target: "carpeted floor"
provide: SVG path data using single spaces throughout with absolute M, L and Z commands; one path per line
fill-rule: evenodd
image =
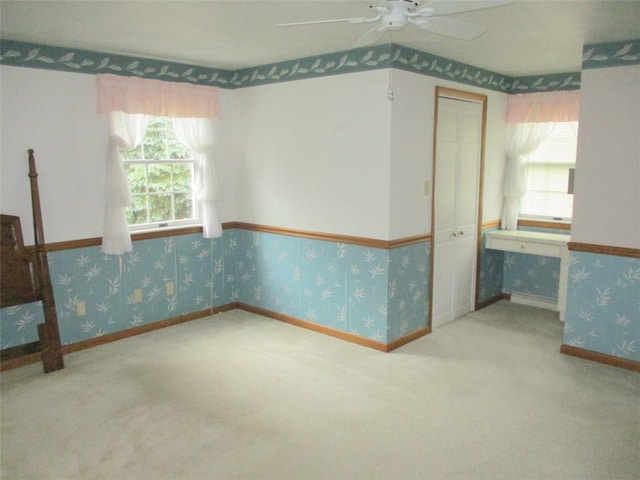
M 37 364 L 1 373 L 1 476 L 3 480 L 44 479 L 48 480 L 335 479 L 492 479 L 623 480 L 640 478 L 640 374 L 559 354 L 563 328 L 554 312 L 502 302 L 447 324 L 426 337 L 386 354 L 238 310 L 67 355 L 65 370 L 45 375 Z

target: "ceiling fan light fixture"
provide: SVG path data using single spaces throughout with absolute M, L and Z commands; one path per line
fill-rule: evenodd
M 404 29 L 407 25 L 407 17 L 401 12 L 396 12 L 394 11 L 384 16 L 384 23 L 390 31 L 395 31 Z

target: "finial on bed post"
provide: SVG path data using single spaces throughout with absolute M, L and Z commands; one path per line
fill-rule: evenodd
M 28 149 L 29 174 L 27 175 L 31 178 L 37 178 L 38 175 L 35 166 L 34 150 L 32 149 Z

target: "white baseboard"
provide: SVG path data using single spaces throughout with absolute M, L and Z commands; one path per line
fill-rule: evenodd
M 530 294 L 522 293 L 512 293 L 510 298 L 511 302 L 521 304 L 543 308 L 556 311 L 559 311 L 557 300 L 551 298 L 534 295 Z

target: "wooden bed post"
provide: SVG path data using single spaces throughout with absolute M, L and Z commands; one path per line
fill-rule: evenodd
M 45 320 L 45 324 L 38 324 L 38 332 L 42 349 L 41 353 L 44 372 L 47 373 L 64 368 L 64 363 L 56 310 L 45 244 L 43 224 L 37 179 L 38 175 L 36 169 L 33 149 L 28 149 L 29 173 L 31 188 L 36 256 L 36 266 L 40 283 Z

